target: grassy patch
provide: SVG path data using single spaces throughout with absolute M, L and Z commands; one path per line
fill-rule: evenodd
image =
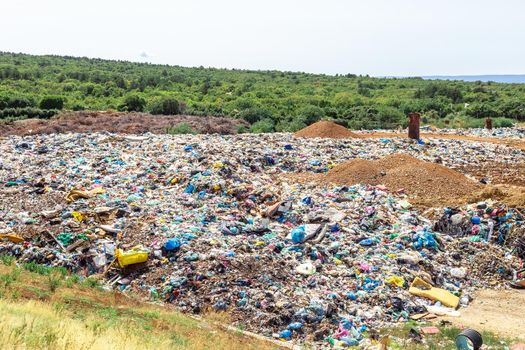
M 11 266 L 14 262 L 15 261 L 15 257 L 14 256 L 4 255 L 0 255 L 0 263 L 1 263 L 7 266 Z
M 431 324 L 418 324 L 412 321 L 409 321 L 401 327 L 386 329 L 381 332 L 384 336 L 388 335 L 391 339 L 391 349 L 400 350 L 418 350 L 422 349 L 433 350 L 457 350 L 455 343 L 456 336 L 461 333 L 461 329 L 447 325 L 441 326 L 437 325 L 441 333 L 423 335 L 421 343 L 410 336 L 410 330 L 413 329 L 420 333 L 420 327 L 431 326 Z M 481 332 L 484 344 L 486 349 L 503 349 L 507 346 L 512 343 L 510 339 L 503 339 L 490 332 Z
M 196 131 L 187 123 L 179 123 L 173 127 L 167 128 L 166 133 L 171 135 L 188 134 L 196 134 Z
M 60 285 L 62 280 L 62 277 L 57 273 L 53 273 L 47 276 L 47 284 L 50 291 L 50 292 L 54 293 Z
M 95 279 L 91 277 L 88 277 L 81 281 L 81 285 L 87 287 L 92 288 L 96 288 L 100 287 L 99 282 Z
M 0 286 L 6 288 L 10 287 L 12 283 L 18 280 L 20 276 L 20 269 L 16 268 L 14 268 L 9 272 L 5 274 L 1 274 L 0 277 Z
M 198 321 L 164 307 L 147 304 L 132 298 L 124 297 L 120 294 L 101 290 L 95 280 L 87 278 L 80 283 L 78 276 L 72 275 L 63 276 L 60 269 L 45 267 L 31 263 L 25 264 L 19 269 L 11 264 L 0 265 L 0 340 L 1 348 L 78 349 L 254 349 L 275 349 L 273 344 L 257 340 L 207 324 L 205 326 Z

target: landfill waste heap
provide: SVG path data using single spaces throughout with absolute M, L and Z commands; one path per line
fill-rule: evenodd
M 525 161 L 525 153 L 508 147 L 453 140 L 435 140 L 426 145 L 399 138 L 385 140 L 297 138 L 290 134 L 220 136 L 216 135 L 164 135 L 122 136 L 106 133 L 58 134 L 4 138 L 0 143 L 0 182 L 0 254 L 15 255 L 19 261 L 66 267 L 80 275 L 100 277 L 108 288 L 174 304 L 183 312 L 227 311 L 236 325 L 265 336 L 343 346 L 368 344 L 364 333 L 403 322 L 415 315 L 457 315 L 469 302 L 475 288 L 499 286 L 511 278 L 520 265 L 519 249 L 507 244 L 512 233 L 523 228 L 521 212 L 508 210 L 488 201 L 463 208 L 446 208 L 438 221 L 430 221 L 413 208 L 406 194 L 379 184 L 344 185 L 327 183 L 292 183 L 281 175 L 293 173 L 326 173 L 337 164 L 356 158 L 373 160 L 397 153 L 453 167 L 497 156 L 510 164 Z

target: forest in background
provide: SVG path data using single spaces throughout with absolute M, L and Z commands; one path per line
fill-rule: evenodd
M 418 78 L 377 78 L 352 74 L 340 75 L 329 75 L 274 71 L 254 71 L 197 67 L 191 68 L 176 66 L 59 56 L 40 56 L 0 52 L 0 120 L 8 121 L 26 118 L 48 118 L 64 110 L 90 110 L 99 111 L 114 110 L 168 115 L 175 114 L 226 116 L 243 119 L 250 123 L 252 132 L 295 131 L 321 119 L 329 119 L 353 129 L 388 129 L 406 126 L 408 112 L 422 112 L 422 123 L 442 127 L 481 127 L 486 117 L 493 117 L 495 127 L 511 126 L 514 122 L 525 121 L 525 84 L 509 84 L 490 82 L 437 81 Z

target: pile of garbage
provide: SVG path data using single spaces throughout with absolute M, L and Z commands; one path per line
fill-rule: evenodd
M 525 256 L 525 215 L 517 208 L 509 208 L 504 205 L 498 205 L 491 201 L 453 208 L 446 208 L 442 216 L 434 223 L 434 230 L 455 237 L 468 237 L 470 242 L 491 242 L 507 246 L 514 250 L 515 254 L 524 260 Z
M 442 229 L 413 209 L 406 195 L 392 192 L 388 187 L 359 184 L 353 186 L 286 182 L 280 174 L 299 172 L 324 173 L 339 162 L 353 158 L 377 159 L 389 154 L 402 152 L 421 159 L 453 164 L 482 161 L 482 157 L 496 154 L 512 163 L 524 159 L 525 155 L 507 147 L 495 148 L 462 142 L 442 141 L 421 145 L 402 140 L 361 140 L 300 139 L 288 134 L 223 136 L 215 135 L 184 136 L 146 135 L 142 137 L 95 133 L 86 135 L 62 134 L 5 138 L 0 144 L 3 156 L 0 162 L 0 253 L 14 255 L 21 261 L 66 267 L 84 276 L 96 276 L 105 281 L 107 287 L 173 304 L 185 312 L 227 311 L 237 325 L 257 333 L 282 339 L 302 339 L 331 345 L 361 345 L 367 342 L 363 333 L 415 318 L 438 314 L 456 315 L 458 306 L 467 305 L 474 290 L 480 287 L 497 285 L 511 278 L 521 262 L 508 247 L 491 243 L 489 239 L 472 240 L 472 235 L 458 235 Z M 491 251 L 491 261 L 483 254 Z

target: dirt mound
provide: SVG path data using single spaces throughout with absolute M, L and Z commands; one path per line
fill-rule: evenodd
M 490 199 L 504 203 L 510 207 L 525 208 L 525 187 L 517 186 L 496 185 L 494 186 L 489 186 L 485 187 L 472 196 L 472 201 L 475 202 L 483 201 L 489 199 Z
M 337 139 L 344 138 L 361 138 L 361 136 L 355 133 L 344 127 L 333 122 L 327 121 L 319 121 L 303 129 L 296 132 L 294 136 L 298 137 L 315 138 L 333 138 Z
M 376 185 L 380 183 L 382 177 L 381 174 L 381 168 L 377 161 L 366 160 L 362 159 L 354 159 L 341 164 L 335 167 L 326 175 L 327 181 L 344 184 L 355 184 L 362 183 Z
M 140 134 L 148 132 L 159 134 L 167 133 L 168 129 L 173 128 L 182 123 L 189 124 L 196 132 L 203 133 L 236 134 L 239 125 L 244 122 L 231 118 L 206 116 L 206 117 L 179 115 L 175 116 L 152 115 L 145 113 L 99 112 L 66 112 L 48 120 L 40 119 L 28 119 L 0 125 L 0 136 L 13 135 L 23 135 L 62 133 L 75 132 L 82 133 L 106 131 L 115 133 L 134 134 Z
M 384 185 L 392 191 L 404 190 L 413 200 L 415 204 L 430 205 L 456 204 L 480 190 L 481 186 L 460 173 L 440 165 L 423 161 L 408 155 L 394 154 L 376 161 L 370 161 L 359 159 L 352 160 L 341 164 L 329 171 L 325 176 L 325 180 L 336 183 L 350 185 L 361 183 L 373 185 Z
M 513 164 L 497 161 L 487 161 L 475 166 L 469 165 L 465 165 L 458 168 L 458 170 L 469 174 L 477 179 L 485 179 L 491 184 L 503 184 L 521 186 L 525 186 L 525 164 L 521 163 Z

